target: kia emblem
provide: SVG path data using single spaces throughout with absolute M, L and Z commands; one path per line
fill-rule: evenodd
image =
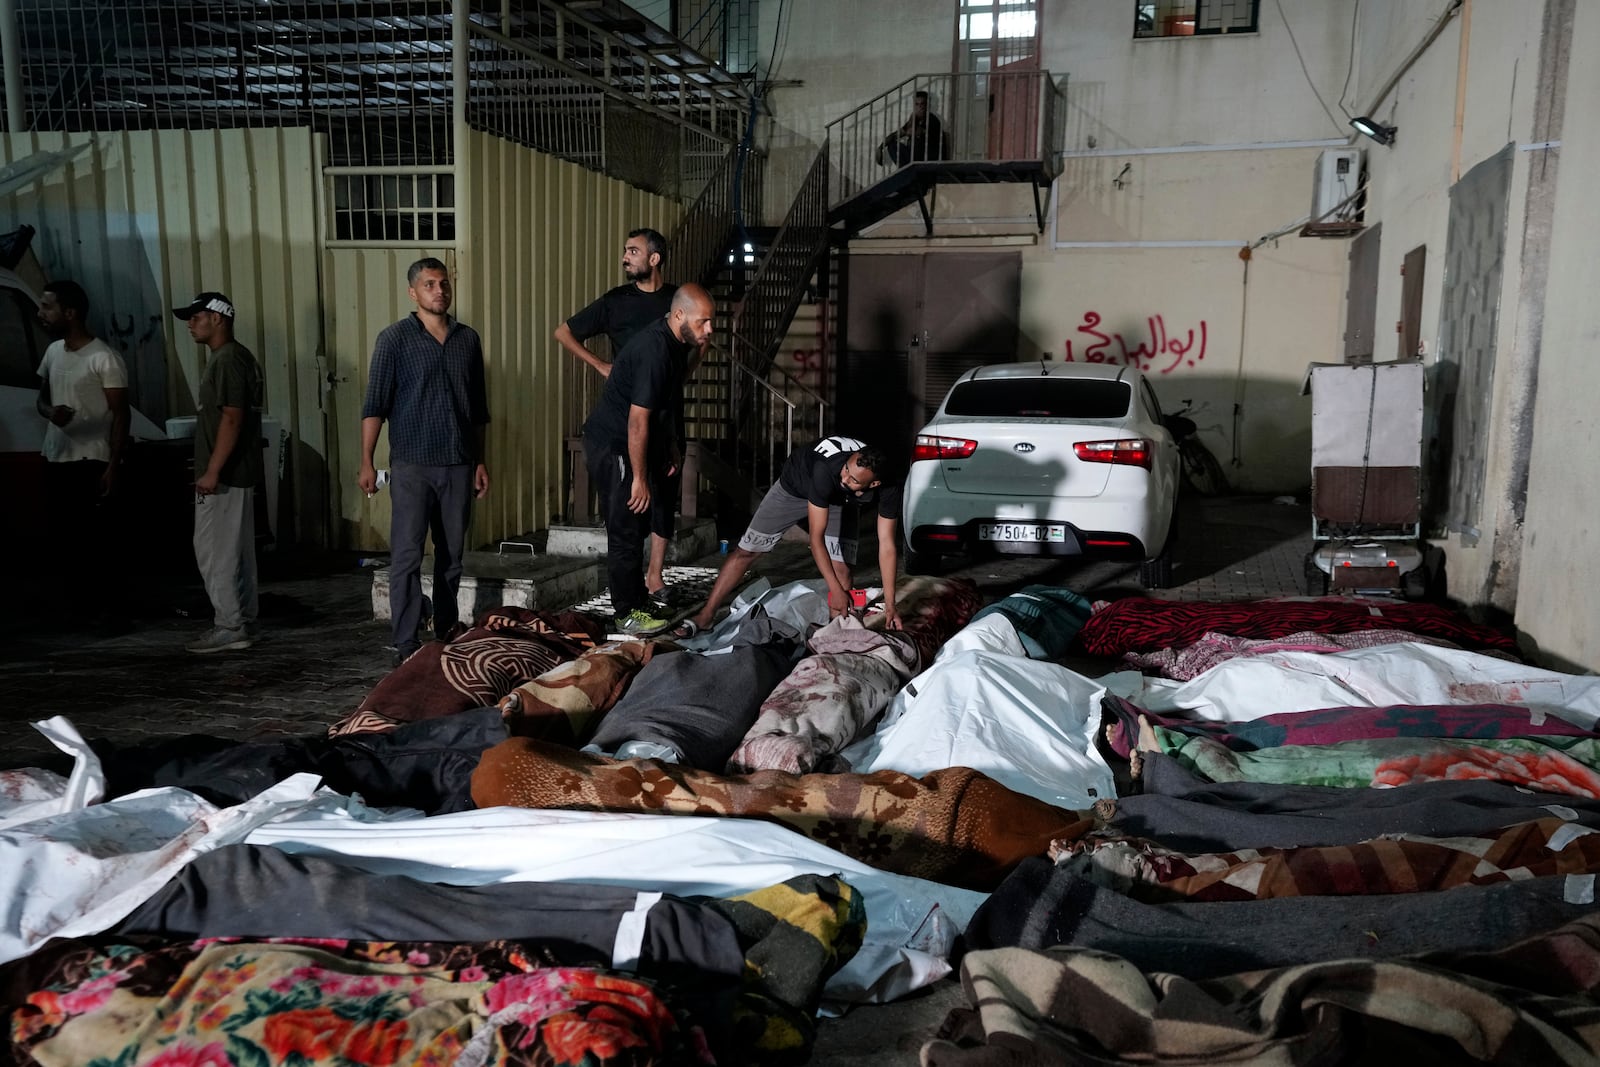
M 1035 445 L 1028 442 L 1021 442 L 1014 445 L 1013 447 L 1016 452 L 1025 454 L 1032 453 L 1035 449 Z

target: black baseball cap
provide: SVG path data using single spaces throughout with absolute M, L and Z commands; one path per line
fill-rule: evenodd
M 185 321 L 201 311 L 210 311 L 215 312 L 230 320 L 235 317 L 235 308 L 229 299 L 221 293 L 212 291 L 199 293 L 188 306 L 173 308 L 174 316 Z

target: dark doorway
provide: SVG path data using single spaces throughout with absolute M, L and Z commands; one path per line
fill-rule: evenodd
M 1017 252 L 993 253 L 941 253 L 851 256 L 834 430 L 877 443 L 901 459 L 908 459 L 914 435 L 941 401 L 957 377 L 972 367 L 1014 359 L 1017 350 L 1021 258 Z

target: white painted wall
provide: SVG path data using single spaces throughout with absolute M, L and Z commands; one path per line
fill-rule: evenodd
M 1517 626 L 1544 654 L 1579 669 L 1600 670 L 1600 601 L 1593 592 L 1600 586 L 1600 377 L 1594 366 L 1600 350 L 1600 318 L 1594 299 L 1600 291 L 1600 260 L 1595 256 L 1596 222 L 1591 177 L 1600 169 L 1600 117 L 1587 105 L 1600 96 L 1600 5 L 1579 2 L 1573 29 L 1566 117 L 1550 254 L 1549 286 L 1539 356 L 1539 378 L 1521 580 L 1516 615 Z
M 1515 152 L 1509 194 L 1483 502 L 1476 537 L 1457 531 L 1444 538 L 1452 596 L 1471 606 L 1497 606 L 1511 613 L 1526 638 L 1569 664 L 1592 670 L 1600 666 L 1600 611 L 1582 590 L 1600 575 L 1595 551 L 1595 409 L 1600 390 L 1582 345 L 1594 339 L 1592 246 L 1596 237 L 1588 174 L 1571 153 L 1591 145 L 1600 123 L 1591 109 L 1596 90 L 1593 59 L 1600 40 L 1595 5 L 1579 0 L 1577 19 L 1589 38 L 1572 42 L 1562 154 L 1523 150 Z M 1502 4 L 1476 0 L 1460 10 L 1441 0 L 1423 7 L 1408 0 L 1370 0 L 1362 5 L 1356 95 L 1364 109 L 1400 129 L 1393 148 L 1370 148 L 1369 220 L 1383 223 L 1378 311 L 1380 358 L 1384 357 L 1383 326 L 1400 318 L 1400 262 L 1411 247 L 1429 248 L 1422 316 L 1423 343 L 1430 361 L 1451 355 L 1438 349 L 1451 183 L 1511 143 L 1524 147 L 1548 138 L 1534 123 L 1545 3 Z M 1528 469 L 1527 516 L 1520 526 L 1515 515 L 1519 473 L 1516 434 L 1519 396 L 1535 384 L 1534 451 Z M 1557 158 L 1560 164 L 1554 237 L 1543 231 L 1530 207 L 1530 176 Z M 1445 13 L 1450 16 L 1437 36 L 1385 93 L 1397 70 Z M 1547 269 L 1549 280 L 1542 307 L 1528 287 Z M 1518 545 L 1526 552 L 1518 589 Z

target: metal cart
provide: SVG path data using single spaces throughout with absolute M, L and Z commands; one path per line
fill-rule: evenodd
M 1313 596 L 1330 592 L 1399 595 L 1414 599 L 1442 596 L 1443 553 L 1421 540 L 1424 400 L 1424 368 L 1420 359 L 1366 364 L 1311 364 L 1302 391 L 1312 395 L 1312 494 L 1313 546 L 1305 562 L 1306 591 Z

